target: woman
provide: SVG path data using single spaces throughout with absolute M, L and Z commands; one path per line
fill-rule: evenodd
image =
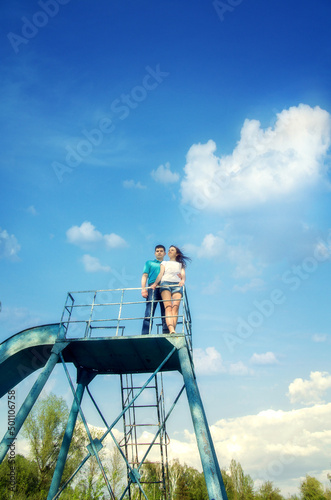
M 171 245 L 168 252 L 169 261 L 163 261 L 160 266 L 160 273 L 151 287 L 153 290 L 160 283 L 161 296 L 164 302 L 166 321 L 170 333 L 174 335 L 178 317 L 178 312 L 181 298 L 183 294 L 183 287 L 186 277 L 185 269 L 187 262 L 191 260 L 189 257 L 185 256 L 181 250 L 178 247 Z

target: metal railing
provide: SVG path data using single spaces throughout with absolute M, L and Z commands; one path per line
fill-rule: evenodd
M 157 303 L 154 316 L 144 316 L 147 302 L 151 303 L 150 309 L 152 313 L 155 302 L 162 302 L 154 300 L 155 290 L 150 301 L 141 296 L 141 288 L 119 288 L 117 289 L 80 291 L 68 293 L 61 320 L 65 333 L 65 338 L 70 339 L 95 338 L 105 338 L 123 336 L 141 335 L 144 318 L 149 320 L 149 334 L 159 334 L 162 329 L 162 320 L 165 316 L 161 315 L 159 303 Z M 187 339 L 189 347 L 191 346 L 192 334 L 191 317 L 187 295 L 185 287 L 183 287 L 183 294 L 180 301 L 176 331 L 176 335 L 184 335 Z

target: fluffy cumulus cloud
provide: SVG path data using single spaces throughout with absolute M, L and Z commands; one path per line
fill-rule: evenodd
M 81 259 L 84 266 L 85 271 L 88 272 L 92 273 L 97 272 L 108 272 L 111 270 L 110 266 L 105 266 L 100 263 L 99 259 L 88 254 L 85 254 Z
M 228 370 L 231 375 L 244 375 L 252 373 L 252 371 L 241 361 L 238 362 L 230 364 L 229 369 L 230 370 Z
M 221 354 L 217 351 L 215 347 L 207 347 L 206 349 L 198 348 L 193 349 L 193 355 L 195 370 L 198 375 L 214 376 L 217 373 L 227 373 L 231 375 L 244 375 L 253 372 L 241 361 L 230 364 L 227 367 L 223 362 Z
M 323 397 L 325 393 L 331 386 L 331 375 L 327 372 L 321 372 L 317 371 L 315 372 L 310 372 L 310 380 L 304 380 L 300 378 L 295 379 L 289 386 L 288 392 L 288 396 L 292 403 L 299 402 L 299 403 L 312 404 L 316 403 L 321 402 Z
M 242 128 L 240 140 L 231 155 L 220 157 L 216 155 L 216 143 L 211 139 L 205 144 L 194 144 L 187 153 L 187 162 L 184 170 L 185 176 L 181 184 L 182 202 L 198 209 L 222 211 L 253 206 L 294 193 L 314 184 L 325 174 L 323 162 L 330 144 L 331 120 L 329 113 L 318 107 L 312 108 L 301 103 L 298 107 L 292 107 L 279 113 L 274 126 L 263 130 L 258 120 L 246 120 Z
M 207 347 L 205 350 L 200 348 L 194 349 L 194 361 L 195 369 L 198 374 L 211 375 L 216 373 L 220 373 L 225 371 L 221 355 L 214 347 Z
M 69 243 L 74 244 L 82 248 L 87 248 L 102 245 L 108 249 L 124 247 L 127 245 L 124 239 L 118 235 L 114 233 L 104 235 L 99 231 L 95 227 L 91 222 L 85 221 L 79 226 L 73 226 L 67 230 L 66 235 Z
M 11 235 L 5 230 L 1 230 L 1 227 L 0 230 L 0 259 L 2 258 L 11 260 L 15 260 L 18 258 L 17 255 L 20 249 L 20 246 L 16 238 L 13 234 Z
M 179 174 L 172 172 L 170 168 L 170 164 L 168 162 L 164 165 L 160 165 L 157 169 L 152 171 L 151 174 L 152 178 L 157 182 L 164 184 L 176 183 L 179 179 Z
M 267 365 L 279 363 L 274 353 L 272 352 L 267 352 L 265 353 L 260 353 L 262 354 L 254 353 L 250 360 L 251 364 L 262 365 Z

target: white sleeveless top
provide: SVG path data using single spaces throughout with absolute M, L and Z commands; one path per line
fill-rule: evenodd
M 161 283 L 165 281 L 176 283 L 179 283 L 181 279 L 176 275 L 181 272 L 182 268 L 182 264 L 176 261 L 164 261 L 160 264 L 165 267 L 165 271 L 162 277 Z

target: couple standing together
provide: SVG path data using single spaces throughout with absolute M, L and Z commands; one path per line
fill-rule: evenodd
M 164 245 L 157 245 L 155 248 L 155 259 L 146 261 L 144 268 L 141 282 L 142 290 L 142 295 L 146 300 L 146 306 L 145 315 L 142 328 L 142 334 L 149 334 L 152 328 L 152 319 L 154 315 L 157 304 L 160 304 L 162 323 L 162 330 L 166 335 L 169 331 L 170 334 L 176 333 L 175 329 L 176 327 L 180 302 L 183 294 L 183 287 L 186 277 L 185 269 L 187 262 L 191 260 L 176 246 L 170 246 L 168 253 L 169 261 L 164 260 L 166 253 Z

